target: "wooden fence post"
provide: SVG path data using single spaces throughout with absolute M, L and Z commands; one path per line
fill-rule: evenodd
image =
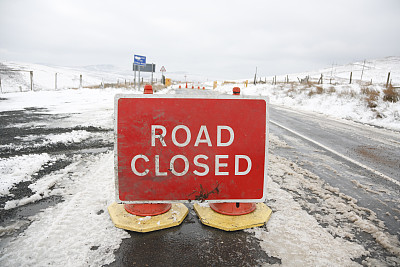
M 390 76 L 390 72 L 389 71 L 387 79 L 386 88 L 388 87 L 389 83 Z
M 30 79 L 31 85 L 30 86 L 32 92 L 33 90 L 33 86 L 34 88 L 33 81 L 33 71 L 30 71 Z
M 55 90 L 57 90 L 57 73 L 55 73 Z
M 78 88 L 82 88 L 82 73 L 80 76 L 80 87 Z
M 352 71 L 350 74 L 350 85 L 352 82 Z
M 1 76 L 0 79 L 0 92 L 3 93 L 2 89 Z
M 365 68 L 365 64 L 366 60 L 364 60 L 362 71 L 361 76 L 361 81 L 362 81 L 364 69 Z

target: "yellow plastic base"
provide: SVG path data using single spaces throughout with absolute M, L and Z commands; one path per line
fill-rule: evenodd
M 188 213 L 188 209 L 185 205 L 180 203 L 176 204 L 172 204 L 171 209 L 166 213 L 155 216 L 149 216 L 145 217 L 133 215 L 126 211 L 123 204 L 118 204 L 115 202 L 108 207 L 108 211 L 113 222 L 116 227 L 127 230 L 138 232 L 149 232 L 159 230 L 176 226 L 181 224 Z
M 268 222 L 272 214 L 272 210 L 268 206 L 263 203 L 256 203 L 256 209 L 252 212 L 248 214 L 236 216 L 226 215 L 221 214 L 214 211 L 209 207 L 204 207 L 196 203 L 194 205 L 194 209 L 196 212 L 202 223 L 209 226 L 227 231 L 235 231 L 250 228 L 261 226 Z

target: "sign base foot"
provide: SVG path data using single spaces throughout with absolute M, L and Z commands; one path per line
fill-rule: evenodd
M 201 222 L 206 225 L 212 227 L 220 229 L 226 231 L 234 231 L 261 226 L 268 222 L 272 214 L 272 210 L 268 206 L 263 203 L 257 203 L 256 208 L 253 212 L 243 215 L 234 216 L 221 214 L 216 212 L 209 207 L 204 207 L 196 203 L 194 204 L 194 208 Z
M 113 222 L 116 227 L 119 228 L 131 231 L 140 232 L 149 232 L 177 226 L 181 224 L 188 213 L 188 209 L 185 205 L 180 203 L 176 204 L 172 204 L 171 209 L 167 212 L 159 215 L 153 216 L 141 216 L 133 215 L 127 212 L 124 207 L 124 204 L 118 204 L 115 202 L 108 207 L 108 211 Z

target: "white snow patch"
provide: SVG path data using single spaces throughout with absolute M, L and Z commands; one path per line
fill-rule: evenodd
M 17 183 L 30 180 L 32 175 L 41 169 L 42 165 L 51 160 L 51 158 L 48 154 L 45 153 L 41 154 L 34 154 L 18 156 L 7 158 L 2 159 L 0 162 L 0 195 L 6 195 L 10 193 L 9 190 Z
M 51 134 L 46 136 L 46 140 L 44 141 L 44 145 L 56 143 L 77 143 L 89 138 L 92 134 L 87 131 L 83 130 L 73 130 L 73 131 L 69 133 L 55 134 Z
M 25 230 L 23 234 L 11 241 L 1 250 L 0 265 L 5 266 L 100 266 L 114 262 L 114 252 L 119 246 L 123 238 L 130 237 L 125 231 L 115 227 L 109 217 L 106 207 L 114 201 L 113 153 L 108 153 L 94 158 L 89 162 L 84 162 L 80 164 L 87 164 L 87 168 L 81 169 L 76 166 L 76 179 L 66 179 L 61 182 L 65 188 L 64 196 L 65 201 L 53 207 L 48 208 L 38 215 L 36 220 Z
M 273 199 L 273 203 L 269 204 L 274 211 L 267 225 L 267 231 L 263 228 L 257 228 L 246 230 L 248 232 L 253 232 L 257 238 L 261 240 L 260 244 L 269 256 L 273 256 L 281 259 L 283 266 L 360 266 L 351 259 L 356 258 L 369 254 L 362 246 L 345 240 L 341 238 L 334 238 L 330 233 L 320 226 L 316 219 L 303 210 L 290 194 L 280 188 L 278 184 L 270 181 L 267 195 L 270 196 L 267 203 Z

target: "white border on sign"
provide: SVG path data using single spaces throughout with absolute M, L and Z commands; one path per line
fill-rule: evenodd
M 116 202 L 126 204 L 153 203 L 189 203 L 193 202 L 218 203 L 233 203 L 237 202 L 244 203 L 256 203 L 265 202 L 267 196 L 266 194 L 268 178 L 268 158 L 269 136 L 269 98 L 260 96 L 226 95 L 206 96 L 208 97 L 193 95 L 181 96 L 177 97 L 177 95 L 137 94 L 116 94 L 114 98 L 114 165 L 115 187 Z M 118 174 L 118 150 L 117 141 L 118 104 L 118 100 L 122 98 L 141 98 L 145 99 L 152 98 L 165 99 L 169 98 L 182 99 L 238 99 L 261 100 L 265 100 L 266 111 L 265 152 L 265 157 L 263 195 L 261 199 L 241 199 L 237 200 L 233 199 L 215 200 L 206 200 L 202 201 L 190 200 L 171 200 L 131 201 L 122 201 L 119 197 Z

